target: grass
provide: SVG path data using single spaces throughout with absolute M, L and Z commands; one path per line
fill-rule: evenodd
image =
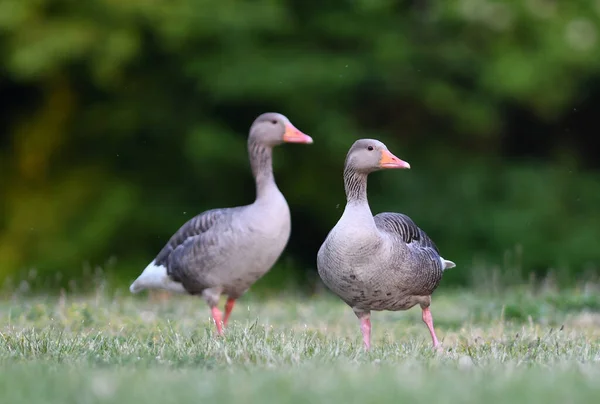
M 443 342 L 444 352 L 434 354 L 425 324 L 420 321 L 420 310 L 373 313 L 373 350 L 367 354 L 362 348 L 358 323 L 352 311 L 340 301 L 328 295 L 312 297 L 290 296 L 261 300 L 250 294 L 239 300 L 225 338 L 215 338 L 208 310 L 200 299 L 174 296 L 165 301 L 131 296 L 122 291 L 110 297 L 101 293 L 91 296 L 30 297 L 16 296 L 0 302 L 0 403 L 184 403 L 188 402 L 293 403 L 317 403 L 342 402 L 373 403 L 399 402 L 456 403 L 560 403 L 595 402 L 600 392 L 600 305 L 600 294 L 596 291 L 532 292 L 512 290 L 499 294 L 476 294 L 462 290 L 435 294 L 432 309 L 438 335 Z

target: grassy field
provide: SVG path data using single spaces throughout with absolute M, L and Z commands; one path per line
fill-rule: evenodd
M 432 314 L 445 351 L 436 354 L 431 348 L 429 335 L 417 307 L 407 312 L 373 314 L 373 350 L 364 353 L 357 320 L 351 310 L 340 301 L 327 295 L 311 298 L 288 296 L 263 300 L 247 295 L 237 305 L 225 338 L 215 337 L 208 310 L 201 300 L 189 297 L 172 297 L 166 300 L 130 296 L 123 291 L 111 296 L 12 297 L 0 301 L 0 403 L 227 403 L 328 403 L 332 402 L 379 403 L 417 402 L 430 403 L 561 403 L 596 402 L 600 393 L 600 294 L 597 290 L 535 293 L 515 290 L 504 293 L 475 293 L 464 291 L 448 291 L 434 295 Z

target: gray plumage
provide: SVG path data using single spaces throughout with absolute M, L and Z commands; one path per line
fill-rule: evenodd
M 275 183 L 272 168 L 272 148 L 282 142 L 303 143 L 312 143 L 312 139 L 295 128 L 284 115 L 273 113 L 267 113 L 258 117 L 252 125 L 248 139 L 248 150 L 252 172 L 256 182 L 256 197 L 255 202 L 246 206 L 208 210 L 191 219 L 178 230 L 130 288 L 135 293 L 145 289 L 164 289 L 202 296 L 212 308 L 216 306 L 221 295 L 227 295 L 231 301 L 239 298 L 250 286 L 270 269 L 282 253 L 289 239 L 291 228 L 290 213 L 287 202 Z
M 453 262 L 443 259 L 433 241 L 406 214 L 385 212 L 373 217 L 367 199 L 367 177 L 369 173 L 384 168 L 410 168 L 408 164 L 393 156 L 382 142 L 371 139 L 361 139 L 352 146 L 347 155 L 344 172 L 344 180 L 347 202 L 343 215 L 322 244 L 317 259 L 318 272 L 326 286 L 351 307 L 359 318 L 368 318 L 370 311 L 392 310 L 406 310 L 419 303 L 423 309 L 429 307 L 432 294 L 439 284 L 444 270 L 456 266 Z M 368 345 L 368 337 L 364 342 Z

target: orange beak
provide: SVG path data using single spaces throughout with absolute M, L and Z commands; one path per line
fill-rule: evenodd
M 285 132 L 283 137 L 283 141 L 289 143 L 298 143 L 311 144 L 313 143 L 313 139 L 299 130 L 290 123 L 288 122 L 285 126 Z
M 400 159 L 387 150 L 382 150 L 381 154 L 380 165 L 381 168 L 401 168 L 410 169 L 410 164 Z

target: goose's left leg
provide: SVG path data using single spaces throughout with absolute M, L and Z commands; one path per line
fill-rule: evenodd
M 211 313 L 217 330 L 217 335 L 223 335 L 223 324 L 221 311 L 219 310 L 217 306 L 220 296 L 222 292 L 222 288 L 218 287 L 206 289 L 202 290 L 202 296 L 207 303 L 211 309 Z

